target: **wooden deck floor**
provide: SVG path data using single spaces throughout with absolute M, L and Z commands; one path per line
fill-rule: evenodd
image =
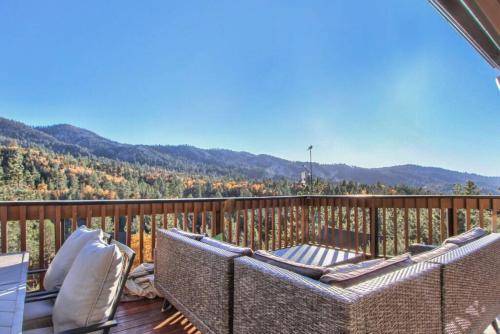
M 123 334 L 128 333 L 136 334 L 149 333 L 176 334 L 202 334 L 192 324 L 176 310 L 164 313 L 160 311 L 162 304 L 162 299 L 157 299 L 153 300 L 145 300 L 134 302 L 123 303 L 119 306 L 116 317 L 119 325 L 110 332 Z M 484 334 L 495 334 L 494 329 L 490 325 Z
M 118 326 L 114 328 L 111 332 L 124 334 L 125 333 L 146 333 L 179 334 L 183 333 L 194 334 L 201 334 L 193 325 L 176 310 L 164 313 L 160 311 L 162 304 L 162 300 L 156 299 L 154 300 L 145 300 L 134 302 L 121 303 L 119 307 L 115 318 L 118 322 Z

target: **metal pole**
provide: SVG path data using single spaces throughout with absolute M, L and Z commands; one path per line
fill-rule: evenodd
M 310 155 L 310 193 L 314 192 L 313 191 L 313 178 L 312 161 L 312 151 L 313 147 L 314 146 L 310 145 L 307 150 L 309 151 Z
M 311 193 L 313 193 L 313 177 L 312 160 L 312 145 L 310 151 L 309 149 L 310 155 L 310 175 L 311 189 Z

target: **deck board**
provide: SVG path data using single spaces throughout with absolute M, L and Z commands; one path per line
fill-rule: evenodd
M 152 334 L 201 334 L 186 318 L 175 309 L 164 313 L 160 311 L 162 304 L 162 299 L 156 299 L 154 300 L 143 300 L 135 302 L 131 302 L 121 303 L 119 307 L 115 318 L 118 322 L 118 326 L 112 329 L 111 333 Z M 494 329 L 490 325 L 484 334 L 495 334 Z
M 135 302 L 131 302 L 121 303 L 117 311 L 115 318 L 118 322 L 118 326 L 112 329 L 111 333 L 132 333 L 179 334 L 187 333 L 188 334 L 201 334 L 191 323 L 176 310 L 172 310 L 164 313 L 160 311 L 162 304 L 162 299 L 156 299 L 154 300 L 143 300 Z

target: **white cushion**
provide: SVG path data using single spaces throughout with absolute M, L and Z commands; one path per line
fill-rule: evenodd
M 355 285 L 373 278 L 379 276 L 392 272 L 405 267 L 409 266 L 413 263 L 408 252 L 401 255 L 393 257 L 389 259 L 378 262 L 376 260 L 372 260 L 366 265 L 357 265 L 357 268 L 353 270 L 340 270 L 333 268 L 325 275 L 321 276 L 320 280 L 322 283 L 339 286 L 345 288 Z M 356 265 L 352 266 L 356 268 Z
M 23 318 L 23 330 L 37 329 L 43 327 L 52 326 L 52 313 L 54 305 L 54 300 L 44 300 L 35 302 L 25 303 L 24 307 Z
M 54 304 L 54 300 L 43 300 L 41 301 L 32 302 L 28 303 L 25 303 L 24 308 L 23 317 L 24 321 L 47 317 L 52 315 Z
M 220 249 L 245 256 L 252 256 L 253 252 L 251 248 L 238 246 L 207 237 L 205 237 L 200 240 L 201 242 L 212 246 Z
M 54 306 L 52 318 L 55 332 L 92 325 L 107 320 L 111 312 L 112 301 L 116 295 L 123 266 L 122 255 L 117 245 L 108 245 L 101 241 L 90 241 L 81 250 L 68 273 L 59 293 Z
M 434 258 L 460 247 L 453 243 L 444 243 L 443 245 L 432 250 L 425 252 L 420 253 L 413 256 L 411 256 L 411 258 L 414 262 L 418 263 L 428 261 Z
M 54 332 L 53 327 L 42 327 L 44 328 L 39 328 L 28 330 L 23 330 L 22 334 L 53 334 Z
M 52 290 L 60 288 L 74 260 L 84 245 L 91 240 L 103 240 L 103 234 L 102 230 L 91 230 L 83 226 L 72 233 L 63 244 L 50 264 L 45 276 L 43 284 L 45 290 Z
M 328 272 L 331 273 L 347 273 L 355 271 L 361 269 L 369 268 L 378 264 L 385 260 L 381 258 L 380 259 L 376 259 L 368 260 L 357 263 L 353 263 L 343 264 L 331 267 L 328 268 Z
M 455 244 L 460 247 L 466 244 L 476 240 L 483 237 L 489 233 L 485 230 L 479 227 L 476 227 L 459 235 L 450 237 L 446 239 L 442 244 L 446 244 L 450 243 Z

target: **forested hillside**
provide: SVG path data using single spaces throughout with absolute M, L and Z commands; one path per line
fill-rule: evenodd
M 161 167 L 151 167 L 90 156 L 75 157 L 69 154 L 58 154 L 46 149 L 20 147 L 14 141 L 8 144 L 0 146 L 0 200 L 69 199 L 113 199 L 136 198 L 158 198 L 244 196 L 260 196 L 306 194 L 309 190 L 305 184 L 284 179 L 278 180 L 248 180 L 232 178 L 220 178 L 203 175 L 189 175 L 177 172 L 173 172 Z M 338 183 L 315 180 L 315 192 L 323 194 L 354 194 L 365 193 L 388 194 L 413 194 L 424 193 L 423 189 L 404 186 L 386 186 L 382 184 L 368 185 L 345 181 Z
M 133 145 L 119 143 L 105 138 L 87 130 L 68 125 L 57 125 L 42 127 L 34 127 L 0 117 L 0 145 L 5 148 L 17 145 L 24 158 L 22 187 L 15 187 L 14 198 L 114 198 L 202 196 L 239 196 L 292 194 L 306 191 L 299 181 L 300 176 L 304 169 L 304 162 L 294 162 L 267 155 L 257 155 L 245 152 L 237 152 L 225 149 L 202 149 L 185 145 L 176 146 L 162 145 Z M 363 168 L 341 164 L 326 165 L 313 164 L 314 176 L 319 179 L 315 191 L 330 193 L 358 193 L 362 192 L 379 193 L 404 192 L 451 193 L 455 184 L 463 184 L 469 180 L 474 182 L 482 193 L 497 193 L 500 186 L 500 177 L 488 177 L 436 168 L 407 165 L 379 168 Z M 65 165 L 75 165 L 87 170 L 87 175 L 65 169 Z M 2 188 L 2 193 L 12 194 L 13 190 L 8 184 Z M 37 164 L 37 159 L 48 160 L 49 167 Z M 126 182 L 118 182 L 122 177 Z

